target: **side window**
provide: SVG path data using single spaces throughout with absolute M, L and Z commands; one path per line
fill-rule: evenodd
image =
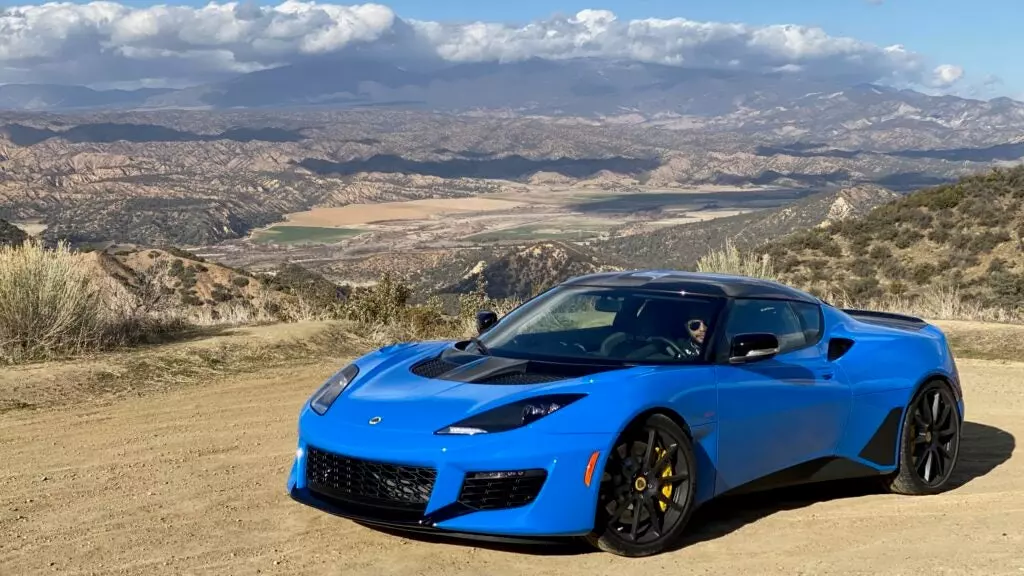
M 810 345 L 817 343 L 820 339 L 823 331 L 821 313 L 819 305 L 799 302 L 791 302 L 790 304 L 800 318 L 801 325 L 807 344 Z
M 741 299 L 735 301 L 726 326 L 726 336 L 730 341 L 736 334 L 751 333 L 773 333 L 779 338 L 781 353 L 803 348 L 814 341 L 808 340 L 802 319 L 788 301 Z

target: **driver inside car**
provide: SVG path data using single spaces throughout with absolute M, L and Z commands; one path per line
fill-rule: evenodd
M 688 357 L 697 357 L 701 355 L 703 346 L 707 331 L 707 326 L 701 319 L 695 318 L 687 322 L 686 327 L 689 334 L 689 338 L 681 347 Z
M 651 299 L 642 302 L 635 312 L 630 311 L 624 314 L 623 321 L 615 322 L 620 330 L 608 337 L 602 345 L 601 354 L 608 356 L 620 356 L 630 359 L 647 360 L 655 358 L 673 358 L 687 360 L 697 359 L 702 355 L 707 326 L 701 319 L 692 317 L 693 310 L 680 310 L 679 306 L 671 301 L 659 299 Z M 681 322 L 682 318 L 690 318 L 686 323 Z

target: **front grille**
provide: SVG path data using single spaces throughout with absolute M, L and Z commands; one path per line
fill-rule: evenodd
M 519 507 L 533 502 L 538 495 L 546 479 L 547 474 L 546 470 L 525 470 L 527 471 L 471 473 L 466 476 L 459 497 L 459 502 L 475 510 L 493 510 Z
M 426 509 L 436 478 L 436 470 L 432 468 L 400 465 L 357 459 L 331 453 L 310 447 L 307 452 L 306 473 L 307 484 L 310 490 L 333 500 L 341 500 L 365 506 L 394 509 L 422 514 Z
M 459 364 L 447 361 L 440 358 L 432 358 L 417 363 L 410 368 L 413 373 L 424 378 L 437 378 L 449 371 L 459 367 Z

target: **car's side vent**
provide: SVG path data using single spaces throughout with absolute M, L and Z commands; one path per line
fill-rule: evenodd
M 846 338 L 837 337 L 832 339 L 829 341 L 828 352 L 828 361 L 835 361 L 844 355 L 851 349 L 854 344 L 854 341 Z

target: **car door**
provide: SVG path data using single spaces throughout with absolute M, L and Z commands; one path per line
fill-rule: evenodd
M 719 456 L 716 492 L 720 493 L 810 460 L 833 455 L 849 412 L 851 393 L 838 369 L 827 360 L 827 345 L 823 343 L 823 318 L 819 305 L 781 300 L 736 299 L 730 304 L 716 369 L 718 394 Z M 728 343 L 736 334 L 765 332 L 775 334 L 780 340 L 779 354 L 770 359 L 735 365 L 728 364 Z

